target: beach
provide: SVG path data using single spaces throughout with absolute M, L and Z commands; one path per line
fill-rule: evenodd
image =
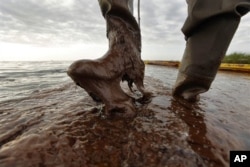
M 107 118 L 103 117 L 102 112 L 103 106 L 92 101 L 85 91 L 74 84 L 67 75 L 66 71 L 71 62 L 1 62 L 0 79 L 0 166 L 7 167 L 23 167 L 45 166 L 51 167 L 60 166 L 85 167 L 122 166 L 126 167 L 159 166 L 183 166 L 187 167 L 204 166 L 229 166 L 229 153 L 233 150 L 250 150 L 250 133 L 249 129 L 250 115 L 250 88 L 250 73 L 219 72 L 209 92 L 202 94 L 199 102 L 194 104 L 188 103 L 182 100 L 173 98 L 171 93 L 177 74 L 177 68 L 161 66 L 146 65 L 145 76 L 145 88 L 153 94 L 152 102 L 146 105 L 136 105 L 137 113 L 134 118 L 123 118 L 121 114 L 111 116 Z M 124 90 L 128 92 L 127 83 L 121 83 Z

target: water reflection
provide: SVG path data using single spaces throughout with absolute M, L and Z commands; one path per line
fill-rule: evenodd
M 201 157 L 207 165 L 214 166 L 227 166 L 228 159 L 227 154 L 225 155 L 218 155 L 216 152 L 216 148 L 219 146 L 215 146 L 210 140 L 207 136 L 207 128 L 206 124 L 204 120 L 204 113 L 197 103 L 189 103 L 181 99 L 177 99 L 173 98 L 171 102 L 170 110 L 172 111 L 188 125 L 189 131 L 189 136 L 187 140 L 192 149 L 199 155 L 201 156 Z

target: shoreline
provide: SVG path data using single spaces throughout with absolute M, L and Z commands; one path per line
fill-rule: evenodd
M 244 72 L 250 73 L 250 64 L 237 64 L 225 63 L 221 63 L 219 70 L 224 71 L 242 72 L 246 73 Z M 144 63 L 150 65 L 154 65 L 165 66 L 178 68 L 180 64 L 180 62 L 178 61 L 171 61 L 155 60 L 144 60 Z

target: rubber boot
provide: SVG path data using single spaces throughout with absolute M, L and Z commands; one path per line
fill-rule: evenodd
M 145 66 L 143 61 L 141 59 L 141 38 L 140 29 L 135 19 L 132 14 L 133 4 L 131 0 L 99 0 L 100 7 L 107 24 L 107 36 L 109 40 L 109 49 L 103 57 L 95 60 L 80 60 L 73 63 L 68 70 L 68 75 L 72 78 L 75 83 L 87 91 L 90 96 L 96 101 L 105 103 L 105 115 L 109 115 L 114 112 L 119 113 L 125 113 L 124 116 L 131 116 L 135 115 L 135 106 L 134 99 L 125 93 L 120 86 L 120 81 L 127 81 L 130 89 L 134 83 L 142 94 L 144 99 L 149 95 L 144 89 L 143 81 L 144 77 L 144 70 Z
M 179 72 L 177 78 L 173 92 L 173 95 L 176 96 L 181 97 L 189 101 L 194 101 L 198 100 L 199 94 L 208 91 L 216 75 L 218 69 L 231 41 L 240 21 L 240 16 L 233 14 L 229 14 L 225 15 L 222 15 L 215 18 L 208 19 L 206 22 L 200 25 L 196 29 L 196 30 L 187 40 L 185 52 L 179 68 Z

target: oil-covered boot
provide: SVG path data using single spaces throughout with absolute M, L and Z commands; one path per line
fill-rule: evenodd
M 103 57 L 95 60 L 80 60 L 73 63 L 68 70 L 68 74 L 74 81 L 78 85 L 84 89 L 94 100 L 105 104 L 105 109 L 104 114 L 109 115 L 112 111 L 125 113 L 126 116 L 133 116 L 135 113 L 135 108 L 134 99 L 125 93 L 120 86 L 120 82 L 124 80 L 128 82 L 128 86 L 132 87 L 133 82 L 137 87 L 143 96 L 142 99 L 146 99 L 151 95 L 144 90 L 143 80 L 144 78 L 144 63 L 141 59 L 141 38 L 140 29 L 135 19 L 132 14 L 133 6 L 132 0 L 99 0 L 100 7 L 107 24 L 107 37 L 109 40 L 109 49 Z

